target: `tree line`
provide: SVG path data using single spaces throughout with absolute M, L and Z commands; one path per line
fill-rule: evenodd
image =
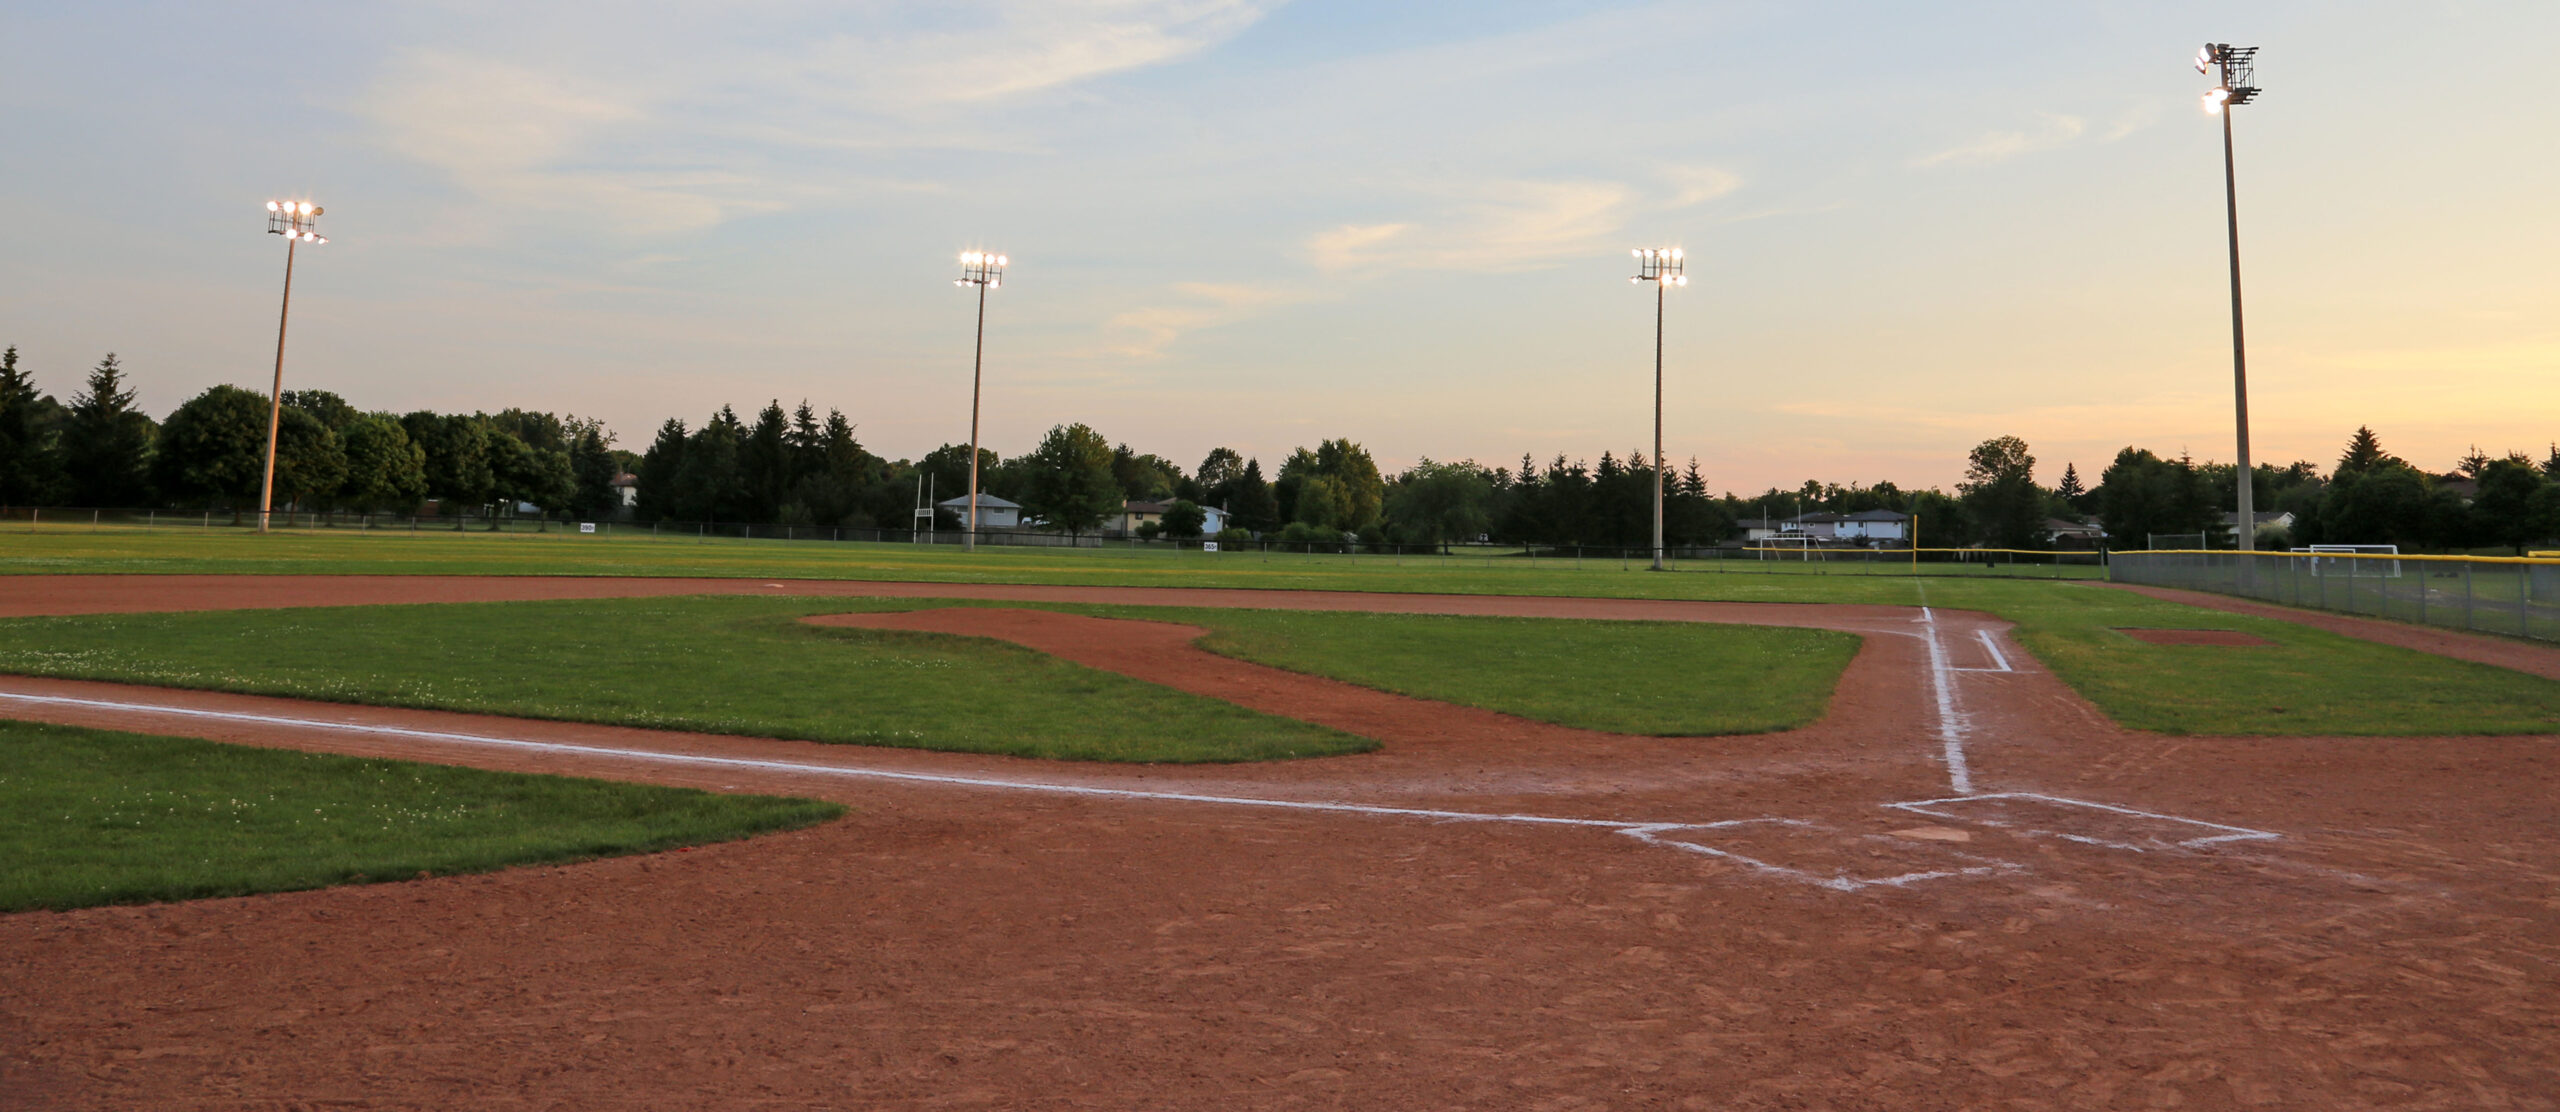
M 695 426 L 668 418 L 644 453 L 621 451 L 599 421 L 513 409 L 487 414 L 363 412 L 328 390 L 286 392 L 278 432 L 275 502 L 293 508 L 409 512 L 425 503 L 608 516 L 621 507 L 616 475 L 636 472 L 638 519 L 907 529 L 920 502 L 953 499 L 968 489 L 969 446 L 948 443 L 911 462 L 869 452 L 842 410 L 767 401 L 750 422 L 726 405 Z M 1220 446 L 1190 469 L 1077 423 L 1055 426 L 1026 454 L 979 450 L 981 490 L 1016 503 L 1043 529 L 1096 532 L 1133 500 L 1167 505 L 1142 532 L 1201 536 L 1211 506 L 1240 534 L 1295 542 L 1429 544 L 1470 541 L 1633 548 L 1649 545 L 1655 465 L 1642 451 L 1502 466 L 1428 460 L 1387 475 L 1364 446 L 1343 438 L 1295 449 L 1268 473 L 1259 460 Z M 2003 435 L 1975 446 L 1955 492 L 1814 480 L 1753 495 L 1713 494 L 1695 459 L 1663 474 L 1665 540 L 1676 548 L 1712 545 L 1736 537 L 1745 521 L 1885 509 L 1919 516 L 1928 547 L 2050 548 L 2056 522 L 2096 522 L 2115 548 L 2143 548 L 2153 536 L 2207 535 L 2229 544 L 2222 518 L 2236 507 L 2236 468 L 2126 446 L 2089 486 L 2071 463 L 2050 487 L 2039 483 L 2030 446 Z M 40 392 L 11 347 L 0 354 L 0 504 L 254 509 L 264 456 L 268 399 L 255 391 L 215 385 L 156 422 L 137 409 L 116 356 L 106 356 L 67 405 Z M 2261 535 L 2261 544 L 2388 543 L 2411 549 L 2517 548 L 2560 538 L 2560 444 L 2545 458 L 2472 452 L 2437 474 L 2388 453 L 2370 428 L 2358 428 L 2329 472 L 2309 461 L 2253 467 L 2254 503 L 2293 515 L 2290 529 Z M 960 516 L 937 508 L 934 525 L 958 529 Z
M 521 503 L 552 513 L 609 514 L 620 499 L 612 484 L 629 454 L 612 450 L 612 435 L 595 420 L 508 408 L 496 414 L 362 411 L 326 389 L 284 392 L 276 418 L 274 504 L 280 509 L 407 513 L 433 499 L 443 507 L 508 513 Z M 121 363 L 111 352 L 89 373 L 83 390 L 66 405 L 40 390 L 12 347 L 0 352 L 0 505 L 255 510 L 264 478 L 270 405 L 266 394 L 219 384 L 185 401 L 159 422 L 137 409 Z

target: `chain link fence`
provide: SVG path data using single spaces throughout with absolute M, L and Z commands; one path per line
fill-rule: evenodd
M 2110 581 L 2228 594 L 2280 604 L 2542 640 L 2560 641 L 2560 559 L 2291 552 L 2181 551 L 2115 552 L 2110 563 Z

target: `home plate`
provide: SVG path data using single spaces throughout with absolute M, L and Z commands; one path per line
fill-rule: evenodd
M 2133 852 L 2199 848 L 2220 843 L 2279 838 L 2272 832 L 2174 816 L 2101 803 L 2015 791 L 1895 803 L 1885 805 L 1908 813 L 2014 832 Z M 1899 836 L 1911 838 L 1944 837 L 1930 832 L 1951 830 L 1934 826 L 1894 832 Z

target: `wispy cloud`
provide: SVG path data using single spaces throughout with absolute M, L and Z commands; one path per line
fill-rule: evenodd
M 1918 168 L 1996 163 L 2030 152 L 2059 148 L 2075 141 L 2086 131 L 2086 121 L 2076 116 L 2044 113 L 2042 125 L 2032 130 L 2009 130 L 1990 132 L 1962 144 L 1914 158 L 1910 164 Z
M 1309 292 L 1275 285 L 1235 283 L 1178 283 L 1169 288 L 1164 302 L 1121 312 L 1108 319 L 1105 331 L 1114 337 L 1104 350 L 1111 355 L 1140 358 L 1158 358 L 1186 333 L 1230 324 L 1274 307 L 1310 300 Z
M 415 49 L 392 56 L 356 104 L 390 151 L 437 169 L 469 196 L 503 211 L 568 217 L 620 233 L 643 235 L 708 227 L 746 213 L 787 208 L 849 189 L 931 190 L 934 183 L 845 174 L 794 153 L 832 149 L 885 151 L 1007 146 L 995 121 L 1002 112 L 1107 75 L 1175 61 L 1228 40 L 1259 19 L 1269 4 L 1250 0 L 984 0 L 936 7 L 926 23 L 874 15 L 854 30 L 791 26 L 796 7 L 747 5 L 738 19 L 528 28 L 521 42 L 497 51 Z M 613 37 L 609 49 L 586 48 L 584 32 Z
M 1307 240 L 1306 257 L 1319 268 L 1330 272 L 1423 269 L 1522 270 L 1612 247 L 1635 207 L 1636 192 L 1621 183 L 1578 181 L 1556 182 L 1517 181 L 1453 188 L 1443 194 L 1431 219 L 1407 222 L 1341 225 L 1316 234 Z

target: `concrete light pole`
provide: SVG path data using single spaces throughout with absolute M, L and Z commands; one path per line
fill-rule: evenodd
M 978 294 L 976 352 L 973 362 L 973 378 L 968 496 L 968 517 L 963 543 L 964 551 L 973 552 L 978 529 L 980 475 L 979 470 L 979 421 L 982 386 L 984 322 L 987 290 L 1001 286 L 1002 273 L 1010 261 L 1005 255 L 971 251 L 960 256 L 963 272 L 954 285 L 976 287 Z
M 2237 504 L 2236 547 L 2241 554 L 2239 574 L 2244 585 L 2251 576 L 2250 553 L 2255 550 L 2254 477 L 2250 448 L 2242 288 L 2236 204 L 2236 172 L 2234 167 L 2232 108 L 2252 101 L 2260 90 L 2254 83 L 2254 58 L 2257 48 L 2207 43 L 2194 59 L 2198 72 L 2219 77 L 2219 83 L 2203 96 L 2206 112 L 2220 116 L 2222 122 L 2230 280 L 2237 438 Z
M 1685 256 L 1681 248 L 1635 249 L 1632 253 L 1639 263 L 1639 274 L 1630 277 L 1631 283 L 1654 282 L 1657 289 L 1657 320 L 1655 353 L 1654 432 L 1652 531 L 1652 571 L 1665 571 L 1664 495 L 1666 463 L 1663 458 L 1663 333 L 1666 291 L 1669 286 L 1685 285 Z

